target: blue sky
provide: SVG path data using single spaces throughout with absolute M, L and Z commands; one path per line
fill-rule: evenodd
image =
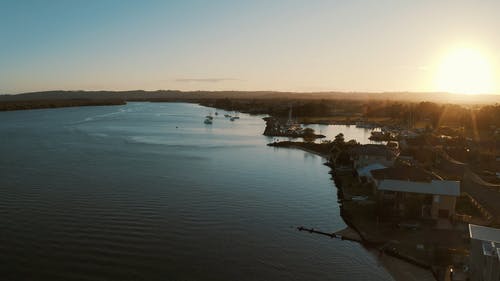
M 290 1 L 201 1 L 33 0 L 0 0 L 0 94 L 55 89 L 116 90 L 139 89 L 223 90 L 344 91 L 436 91 L 436 73 L 443 57 L 457 46 L 468 45 L 486 58 L 492 73 L 492 91 L 500 93 L 500 35 L 499 1 Z

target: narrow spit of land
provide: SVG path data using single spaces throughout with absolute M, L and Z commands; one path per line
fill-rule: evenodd
M 324 158 L 328 158 L 330 152 L 334 147 L 333 143 L 328 142 L 322 143 L 307 142 L 291 141 L 281 141 L 277 142 L 269 143 L 268 146 L 274 147 L 291 148 L 300 149 L 320 156 Z
M 127 103 L 123 100 L 106 100 L 84 99 L 64 99 L 60 100 L 37 100 L 15 101 L 0 101 L 0 111 L 4 111 L 25 110 L 32 109 L 55 108 L 69 107 L 90 106 L 102 106 L 119 105 L 123 105 Z

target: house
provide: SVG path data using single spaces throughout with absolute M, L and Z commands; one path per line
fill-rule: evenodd
M 350 150 L 351 157 L 353 161 L 355 169 L 361 168 L 376 163 L 389 167 L 393 165 L 395 160 L 400 152 L 385 145 L 369 144 L 365 145 L 359 146 L 354 148 Z
M 443 180 L 437 176 L 420 168 L 408 166 L 402 167 L 395 167 L 371 171 L 375 185 L 375 191 L 378 197 L 379 202 L 386 206 L 390 206 L 395 214 L 402 216 L 436 219 L 441 218 L 451 219 L 455 214 L 456 199 L 460 196 L 460 182 L 456 181 Z
M 493 228 L 477 225 L 469 224 L 469 236 L 471 240 L 470 247 L 470 277 L 472 281 L 496 281 L 500 280 L 500 229 Z

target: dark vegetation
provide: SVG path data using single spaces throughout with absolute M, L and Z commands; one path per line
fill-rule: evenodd
M 316 153 L 323 155 L 328 155 L 334 146 L 333 144 L 328 142 L 323 143 L 305 142 L 285 141 L 281 141 L 279 142 L 269 143 L 268 146 L 280 147 L 291 148 L 300 148 L 315 152 Z
M 478 106 L 450 104 L 442 104 L 431 102 L 409 102 L 373 100 L 369 101 L 328 99 L 318 100 L 244 99 L 233 100 L 228 98 L 223 99 L 207 100 L 200 101 L 201 104 L 227 110 L 235 110 L 255 114 L 267 114 L 277 117 L 287 117 L 291 108 L 294 118 L 307 117 L 321 117 L 325 120 L 335 120 L 331 117 L 349 117 L 353 120 L 390 120 L 397 124 L 412 128 L 422 123 L 423 127 L 436 128 L 447 126 L 464 127 L 465 129 L 488 130 L 494 127 L 500 128 L 500 104 Z
M 274 117 L 288 117 L 291 108 L 293 117 L 304 123 L 354 123 L 358 121 L 364 121 L 378 123 L 382 125 L 395 125 L 409 127 L 426 127 L 434 129 L 444 126 L 461 127 L 470 135 L 477 134 L 484 138 L 492 135 L 492 129 L 500 128 L 500 96 L 463 96 L 440 93 L 341 93 L 335 92 L 313 93 L 257 92 L 221 91 L 217 92 L 201 91 L 184 92 L 178 91 L 137 91 L 105 91 L 53 91 L 29 93 L 16 95 L 0 95 L 0 110 L 9 110 L 50 107 L 114 104 L 124 101 L 181 102 L 193 102 L 228 110 L 234 110 L 254 114 L 268 114 Z M 447 99 L 456 103 L 441 103 Z M 426 102 L 417 102 L 416 100 L 430 100 Z M 463 99 L 463 103 L 459 104 L 458 98 Z M 470 104 L 473 100 L 477 105 Z
M 65 99 L 63 100 L 42 100 L 20 101 L 0 101 L 0 111 L 23 110 L 30 109 L 53 108 L 67 107 L 84 106 L 93 106 L 116 105 L 121 105 L 125 104 L 125 100 L 101 100 L 79 99 Z
M 337 134 L 334 140 L 329 140 L 318 143 L 306 141 L 306 142 L 286 141 L 282 141 L 270 143 L 269 142 L 268 146 L 280 147 L 293 148 L 301 148 L 328 157 L 332 154 L 339 153 L 339 157 L 336 157 L 338 164 L 343 164 L 351 161 L 348 153 L 343 153 L 351 148 L 359 145 L 359 143 L 354 140 L 350 140 L 346 142 L 342 133 Z

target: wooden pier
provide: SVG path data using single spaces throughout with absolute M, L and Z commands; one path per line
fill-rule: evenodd
M 315 228 L 308 228 L 301 226 L 296 229 L 300 231 L 305 231 L 311 233 L 318 234 L 330 237 L 331 238 L 335 238 L 343 240 L 359 242 L 363 242 L 360 236 L 353 230 L 349 228 L 349 227 L 343 230 L 337 232 L 331 233 L 326 232 L 314 229 Z

